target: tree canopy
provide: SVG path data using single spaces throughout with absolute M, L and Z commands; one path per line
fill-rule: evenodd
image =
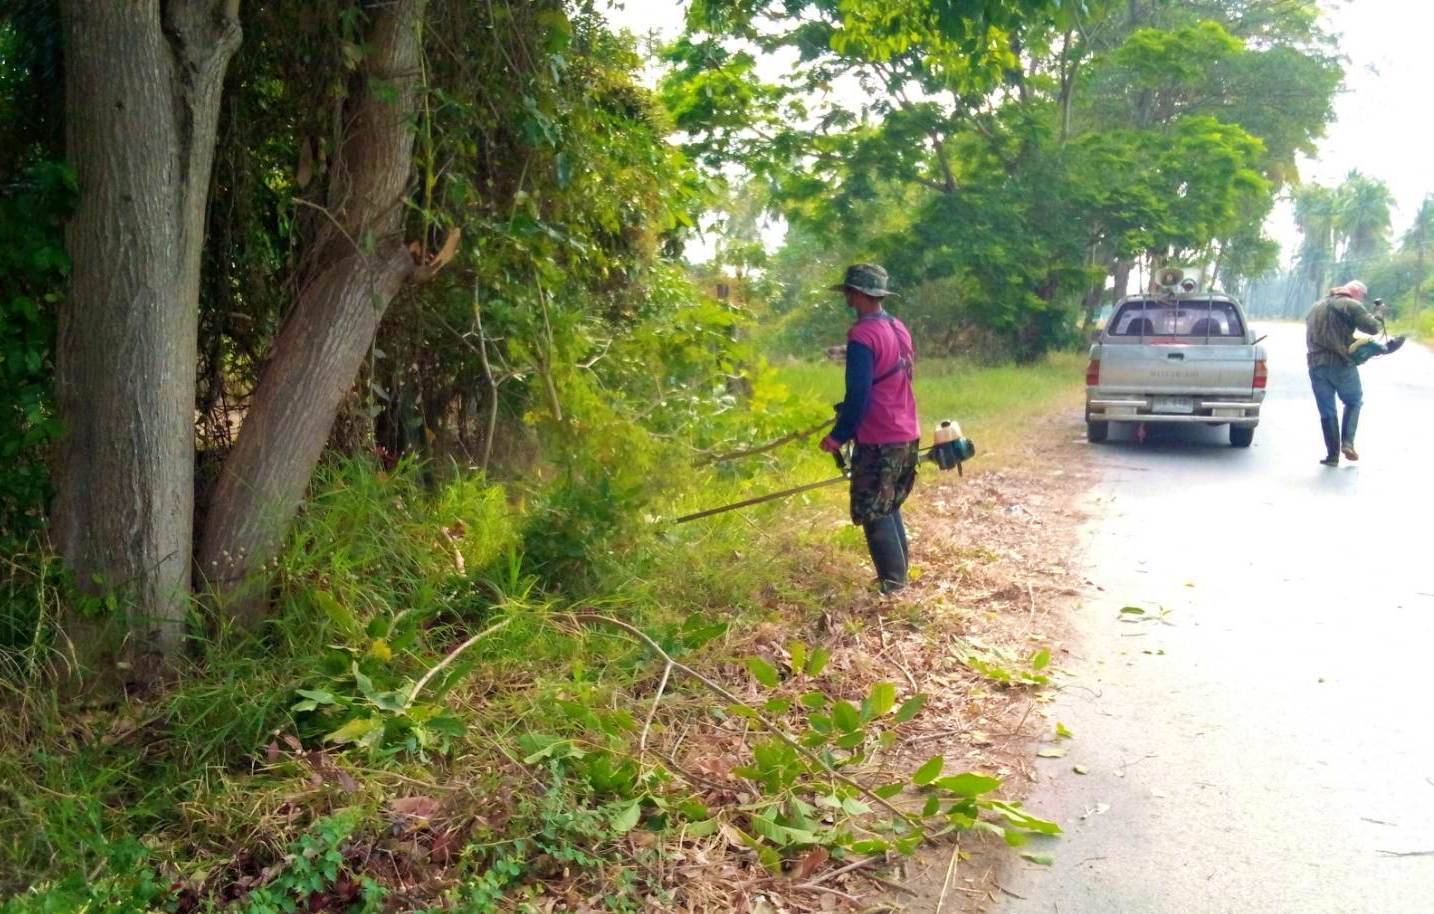
M 685 35 L 670 47 L 662 93 L 695 161 L 719 176 L 736 167 L 763 177 L 770 184 L 772 206 L 795 225 L 842 238 L 849 250 L 887 259 L 908 285 L 942 281 L 949 302 L 943 313 L 922 314 L 932 335 L 947 337 L 952 323 L 974 323 L 1023 356 L 1034 356 L 1065 338 L 1074 308 L 1098 304 L 1110 273 L 1122 288 L 1133 260 L 1190 262 L 1216 281 L 1232 286 L 1273 266 L 1274 246 L 1261 232 L 1275 195 L 1295 174 L 1295 155 L 1310 151 L 1326 125 L 1342 71 L 1311 3 L 1235 2 L 1192 4 L 964 4 L 954 20 L 944 4 L 847 3 L 695 5 Z M 763 59 L 778 60 L 786 73 L 763 80 Z

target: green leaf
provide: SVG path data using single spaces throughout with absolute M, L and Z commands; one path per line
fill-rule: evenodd
M 1137 615 L 1145 615 L 1147 611 L 1141 607 L 1133 606 L 1128 606 L 1121 608 L 1120 614 Z
M 986 804 L 988 809 L 1008 820 L 1013 825 L 1043 834 L 1050 835 L 1060 834 L 1062 830 L 1057 823 L 1039 818 L 1028 813 L 1017 803 L 1009 802 L 991 798 Z
M 857 730 L 852 732 L 844 734 L 835 741 L 835 745 L 839 748 L 848 750 L 855 749 L 863 745 L 866 740 L 866 735 L 864 731 Z
M 818 647 L 812 651 L 808 661 L 806 671 L 808 676 L 815 677 L 820 675 L 825 669 L 830 658 L 830 651 L 823 647 Z
M 1043 648 L 1032 656 L 1030 661 L 1030 665 L 1034 670 L 1039 671 L 1043 670 L 1049 665 L 1051 657 L 1049 650 Z
M 1064 739 L 1072 739 L 1074 735 L 1063 723 L 1058 721 L 1055 730 L 1057 738 Z
M 753 848 L 761 865 L 773 875 L 780 875 L 782 867 L 782 858 L 778 851 L 768 846 L 759 844 Z
M 297 694 L 310 701 L 302 703 L 306 703 L 312 706 L 337 704 L 337 699 L 332 693 L 322 690 L 296 689 Z
M 801 704 L 808 709 L 817 710 L 824 708 L 829 703 L 829 699 L 824 693 L 814 691 L 805 693 L 799 699 Z
M 1044 866 L 1050 866 L 1054 864 L 1054 859 L 1052 855 L 1030 852 L 1022 852 L 1020 856 L 1024 859 L 1036 864 Z
M 884 799 L 889 799 L 900 794 L 905 789 L 905 785 L 900 782 L 893 782 L 874 789 L 874 793 Z
M 791 827 L 779 824 L 775 820 L 764 814 L 751 817 L 750 822 L 752 828 L 755 833 L 782 846 L 817 844 L 817 836 L 813 831 Z
M 971 771 L 957 775 L 943 778 L 935 782 L 935 786 L 949 791 L 959 796 L 973 798 L 1000 788 L 1002 782 L 999 778 L 978 774 Z
M 639 823 L 641 816 L 641 801 L 634 801 L 614 814 L 611 821 L 611 826 L 614 833 L 618 835 L 624 835 L 631 831 Z
M 905 855 L 909 856 L 915 853 L 925 839 L 925 835 L 918 831 L 903 837 L 895 839 L 892 843 L 894 848 L 899 852 Z
M 350 720 L 340 727 L 326 735 L 322 740 L 326 743 L 336 743 L 340 744 L 360 741 L 382 727 L 382 719 L 375 717 L 358 717 Z
M 919 786 L 924 786 L 933 782 L 940 774 L 944 766 L 944 757 L 938 755 L 931 758 L 919 767 L 912 777 L 912 782 Z
M 854 797 L 846 797 L 841 802 L 841 807 L 847 814 L 855 816 L 864 815 L 871 812 L 870 806 Z
M 772 715 L 778 716 L 786 714 L 794 702 L 789 698 L 775 698 L 767 701 L 764 705 L 764 710 L 768 713 Z
M 720 823 L 716 817 L 707 819 L 686 824 L 682 828 L 685 835 L 692 837 L 704 837 L 712 835 L 718 831 Z
M 939 812 L 941 807 L 941 799 L 939 795 L 931 794 L 927 799 L 922 812 L 922 817 L 927 817 L 932 816 Z
M 346 636 L 356 637 L 361 629 L 357 619 L 349 609 L 338 601 L 331 593 L 325 590 L 318 590 L 313 593 L 314 601 L 337 630 Z
M 787 648 L 790 655 L 790 666 L 794 675 L 798 675 L 805 669 L 808 653 L 807 645 L 803 642 L 794 640 L 788 643 Z
M 912 719 L 923 708 L 928 696 L 924 694 L 918 694 L 904 702 L 897 711 L 893 719 L 895 723 L 904 723 Z
M 780 684 L 780 676 L 777 670 L 768 662 L 758 656 L 752 656 L 745 659 L 746 667 L 750 674 L 760 683 L 769 688 L 774 688 Z
M 375 693 L 375 689 L 370 678 L 360 670 L 357 662 L 352 663 L 352 672 L 359 691 L 367 698 L 372 699 Z
M 407 701 L 409 693 L 407 689 L 402 689 L 375 693 L 369 697 L 370 703 L 381 710 L 393 713 L 403 711 L 407 706 Z
M 863 722 L 860 713 L 855 706 L 844 700 L 836 702 L 832 707 L 832 718 L 837 727 L 846 732 L 852 732 L 861 726 Z
M 873 685 L 870 695 L 863 701 L 862 710 L 862 716 L 864 720 L 869 721 L 886 714 L 894 707 L 896 698 L 896 687 L 893 683 L 880 682 Z

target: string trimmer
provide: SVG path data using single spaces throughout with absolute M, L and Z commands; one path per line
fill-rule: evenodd
M 1382 312 L 1383 299 L 1375 299 L 1374 304 L 1381 331 L 1380 336 L 1358 338 L 1351 343 L 1349 350 L 1351 363 L 1358 366 L 1377 356 L 1391 354 L 1401 348 L 1407 339 L 1401 335 L 1390 338 Z
M 931 461 L 944 471 L 955 469 L 963 476 L 962 466 L 964 462 L 973 458 L 976 452 L 974 443 L 962 435 L 959 424 L 952 420 L 942 420 L 936 428 L 933 444 L 919 451 L 917 459 Z M 850 477 L 850 469 L 847 457 L 850 449 L 849 444 L 833 457 L 841 475 L 824 480 L 769 493 L 729 504 L 678 517 L 673 522 L 679 524 L 784 498 L 848 481 Z

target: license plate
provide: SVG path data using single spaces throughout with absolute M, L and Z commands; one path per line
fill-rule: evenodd
M 1152 408 L 1153 412 L 1160 413 L 1183 414 L 1194 414 L 1194 399 L 1189 397 L 1154 397 Z

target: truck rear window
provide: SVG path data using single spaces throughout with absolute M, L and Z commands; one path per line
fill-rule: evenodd
M 1237 310 L 1232 302 L 1213 300 L 1182 300 L 1177 302 L 1147 301 L 1130 301 L 1121 306 L 1108 325 L 1108 332 L 1110 336 L 1149 337 L 1243 337 L 1245 330 Z

